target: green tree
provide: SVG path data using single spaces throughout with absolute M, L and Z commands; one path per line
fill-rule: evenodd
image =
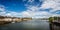
M 49 20 L 49 22 L 52 22 L 54 19 L 54 17 L 50 17 Z

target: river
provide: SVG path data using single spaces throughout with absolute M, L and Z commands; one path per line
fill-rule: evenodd
M 44 20 L 27 20 L 29 21 L 24 21 L 17 23 L 12 23 L 0 26 L 0 30 L 50 30 L 50 26 L 48 21 Z

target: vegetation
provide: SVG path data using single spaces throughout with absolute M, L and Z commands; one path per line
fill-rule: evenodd
M 54 19 L 55 18 L 51 17 L 49 18 L 49 22 L 52 22 Z
M 52 22 L 54 20 L 60 20 L 60 17 L 50 17 L 49 20 L 49 22 Z

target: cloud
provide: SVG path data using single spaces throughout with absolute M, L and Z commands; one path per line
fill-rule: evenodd
M 53 12 L 59 10 L 60 10 L 60 0 L 45 0 L 40 8 L 45 9 L 51 8 L 53 9 L 49 11 Z
M 50 12 L 44 11 L 38 11 L 40 10 L 38 6 L 28 6 L 26 11 L 24 11 L 21 13 L 23 16 L 24 17 L 30 17 L 37 18 L 41 18 L 46 17 L 46 18 L 51 16 L 52 14 Z
M 5 15 L 6 12 L 2 11 L 4 12 L 0 12 L 0 15 Z
M 8 11 L 10 10 L 7 11 L 5 6 L 4 5 L 0 5 L 0 15 L 2 16 L 6 16 L 17 17 L 21 17 L 20 11 L 18 14 L 18 12 Z
M 43 18 L 43 17 L 59 16 L 60 14 L 56 14 L 56 12 L 55 11 L 60 10 L 60 0 L 44 0 L 43 3 L 41 6 L 39 6 L 40 4 L 38 3 L 39 5 L 34 6 L 34 5 L 28 5 L 26 4 L 27 7 L 27 11 L 24 11 L 24 13 L 21 14 L 25 14 L 24 16 L 38 17 L 37 18 L 42 17 Z M 39 10 L 46 10 L 46 9 L 50 9 L 49 12 L 46 11 L 39 11 Z M 32 3 L 35 3 L 32 1 Z M 41 2 L 41 0 L 39 0 Z M 55 13 L 53 13 L 54 11 Z M 35 0 L 34 0 L 35 1 Z M 26 14 L 25 14 L 26 13 Z
M 11 11 L 7 13 L 6 12 L 5 16 L 17 17 L 18 17 L 19 13 L 17 12 L 13 12 Z
M 30 7 L 26 7 L 31 11 L 38 11 L 39 9 L 39 7 L 37 6 L 28 6 Z
M 42 18 L 46 17 L 47 18 L 53 15 L 48 12 L 44 11 L 39 11 L 35 12 L 31 11 L 24 11 L 26 12 L 22 13 L 23 17 L 26 16 L 24 17 L 29 17 L 38 18 Z
M 53 14 L 51 17 L 58 16 L 56 17 L 60 17 L 60 14 Z
M 27 3 L 33 3 L 35 1 L 33 0 L 22 0 L 23 2 L 27 1 Z
M 5 15 L 6 11 L 5 13 L 5 6 L 4 5 L 0 5 L 0 15 Z
M 5 6 L 4 5 L 0 5 L 0 11 L 5 11 Z
M 34 0 L 28 0 L 28 2 L 32 3 Z
M 29 3 L 30 2 L 31 4 L 29 5 L 28 4 L 25 4 L 26 7 L 27 9 L 26 11 L 23 11 L 23 12 L 12 12 L 12 11 L 8 11 L 8 14 L 7 11 L 5 11 L 6 9 L 5 9 L 5 6 L 1 5 L 1 7 L 0 7 L 0 11 L 2 11 L 2 12 L 0 12 L 0 15 L 4 15 L 4 16 L 12 16 L 12 17 L 32 17 L 32 18 L 47 18 L 52 16 L 60 16 L 60 14 L 55 14 L 59 12 L 53 13 L 52 12 L 55 12 L 55 11 L 60 10 L 60 0 L 44 0 L 42 5 L 40 6 L 40 4 L 39 3 L 37 3 L 38 5 L 33 5 L 33 4 L 35 0 L 28 0 L 28 2 L 27 3 Z M 48 11 L 44 11 L 45 9 L 50 9 L 49 12 Z M 24 1 L 27 1 L 27 0 L 24 0 Z M 42 1 L 42 0 L 39 0 L 39 1 Z M 43 11 L 41 11 L 42 9 Z M 51 8 L 51 9 L 50 8 Z

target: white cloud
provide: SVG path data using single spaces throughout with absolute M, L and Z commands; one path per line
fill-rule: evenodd
M 60 17 L 60 14 L 52 14 L 52 18 L 53 17 L 55 16 Z
M 6 11 L 5 13 L 5 6 L 4 5 L 0 5 L 0 15 L 5 15 Z
M 51 12 L 53 12 L 59 10 L 60 10 L 60 0 L 45 0 L 41 7 L 39 8 L 45 9 L 52 8 Z
M 31 11 L 38 11 L 39 9 L 39 7 L 37 6 L 28 6 L 30 7 L 26 7 Z
M 27 1 L 27 3 L 31 3 L 35 1 L 33 0 L 22 0 L 23 2 Z
M 0 5 L 0 11 L 5 11 L 5 6 L 4 5 Z
M 35 12 L 35 16 L 33 17 L 42 18 L 47 18 L 51 16 L 51 15 L 53 15 L 48 12 L 44 11 L 39 11 L 41 12 Z
M 31 17 L 35 18 L 33 17 L 38 18 L 47 18 L 51 16 L 60 16 L 60 14 L 54 14 L 50 13 L 58 10 L 60 10 L 59 8 L 60 8 L 59 0 L 44 0 L 43 5 L 42 3 L 41 7 L 38 7 L 38 4 L 37 6 L 25 4 L 27 8 L 27 10 L 20 13 L 14 12 L 12 13 L 8 13 L 9 16 L 11 14 L 11 17 L 13 13 L 13 16 L 26 17 Z M 51 12 L 43 11 L 38 11 L 41 9 L 49 9 L 47 8 L 51 8 L 53 9 L 49 11 Z M 34 3 L 34 0 L 28 0 L 28 2 L 33 3 Z M 25 1 L 26 1 L 27 0 L 25 0 Z M 41 1 L 42 0 L 40 0 L 40 1 Z
M 8 11 L 7 12 L 5 8 L 7 8 L 3 5 L 0 5 L 0 15 L 3 16 L 7 16 L 16 17 L 20 17 L 21 15 L 21 14 L 17 12 Z
M 38 7 L 38 4 L 37 6 L 31 5 L 26 5 L 28 9 L 26 10 L 28 11 L 24 11 L 27 12 L 28 15 L 26 16 L 37 17 L 47 17 L 54 16 L 58 16 L 60 14 L 55 14 L 57 15 L 50 13 L 58 10 L 60 10 L 60 0 L 44 0 L 42 5 L 40 6 L 42 7 Z M 52 8 L 53 9 L 49 11 L 51 12 L 43 11 L 38 11 L 41 9 L 50 9 L 48 8 Z M 24 14 L 26 13 L 22 13 Z M 40 1 L 41 1 L 42 0 L 40 0 Z
M 29 12 L 24 11 L 23 13 L 22 11 L 22 16 L 25 17 L 29 17 L 30 16 Z
M 6 13 L 5 8 L 6 7 L 2 6 L 0 7 L 0 11 L 2 11 L 4 12 L 0 12 L 1 16 L 2 14 L 6 16 L 10 16 L 21 17 L 27 17 L 40 18 L 47 18 L 51 16 L 60 16 L 60 14 L 54 14 L 50 13 L 58 10 L 60 10 L 60 0 L 44 0 L 43 5 L 42 3 L 41 7 L 38 7 L 38 4 L 37 6 L 31 5 L 27 5 L 26 3 L 27 10 L 22 12 L 17 13 L 19 12 L 12 12 Z M 38 11 L 41 9 L 49 9 L 47 8 L 51 8 L 53 9 L 49 11 L 51 12 L 43 11 Z M 32 2 L 31 3 L 35 0 L 28 0 L 28 2 Z M 23 0 L 25 1 L 27 0 Z M 41 1 L 42 0 L 40 0 L 40 1 Z
M 34 0 L 28 0 L 28 2 L 32 3 Z
M 36 18 L 46 17 L 46 18 L 51 16 L 52 14 L 46 11 L 39 11 L 39 8 L 36 6 L 32 6 L 27 8 L 29 9 L 28 10 L 23 12 L 22 11 L 23 18 L 24 16 L 27 17 L 34 17 L 32 18 L 36 17 L 34 18 L 38 17 Z
M 17 17 L 18 14 L 19 16 L 19 13 L 15 12 L 8 12 L 10 13 L 6 13 L 5 16 L 8 16 Z
M 0 15 L 5 15 L 6 12 L 2 11 L 4 12 L 0 12 Z

